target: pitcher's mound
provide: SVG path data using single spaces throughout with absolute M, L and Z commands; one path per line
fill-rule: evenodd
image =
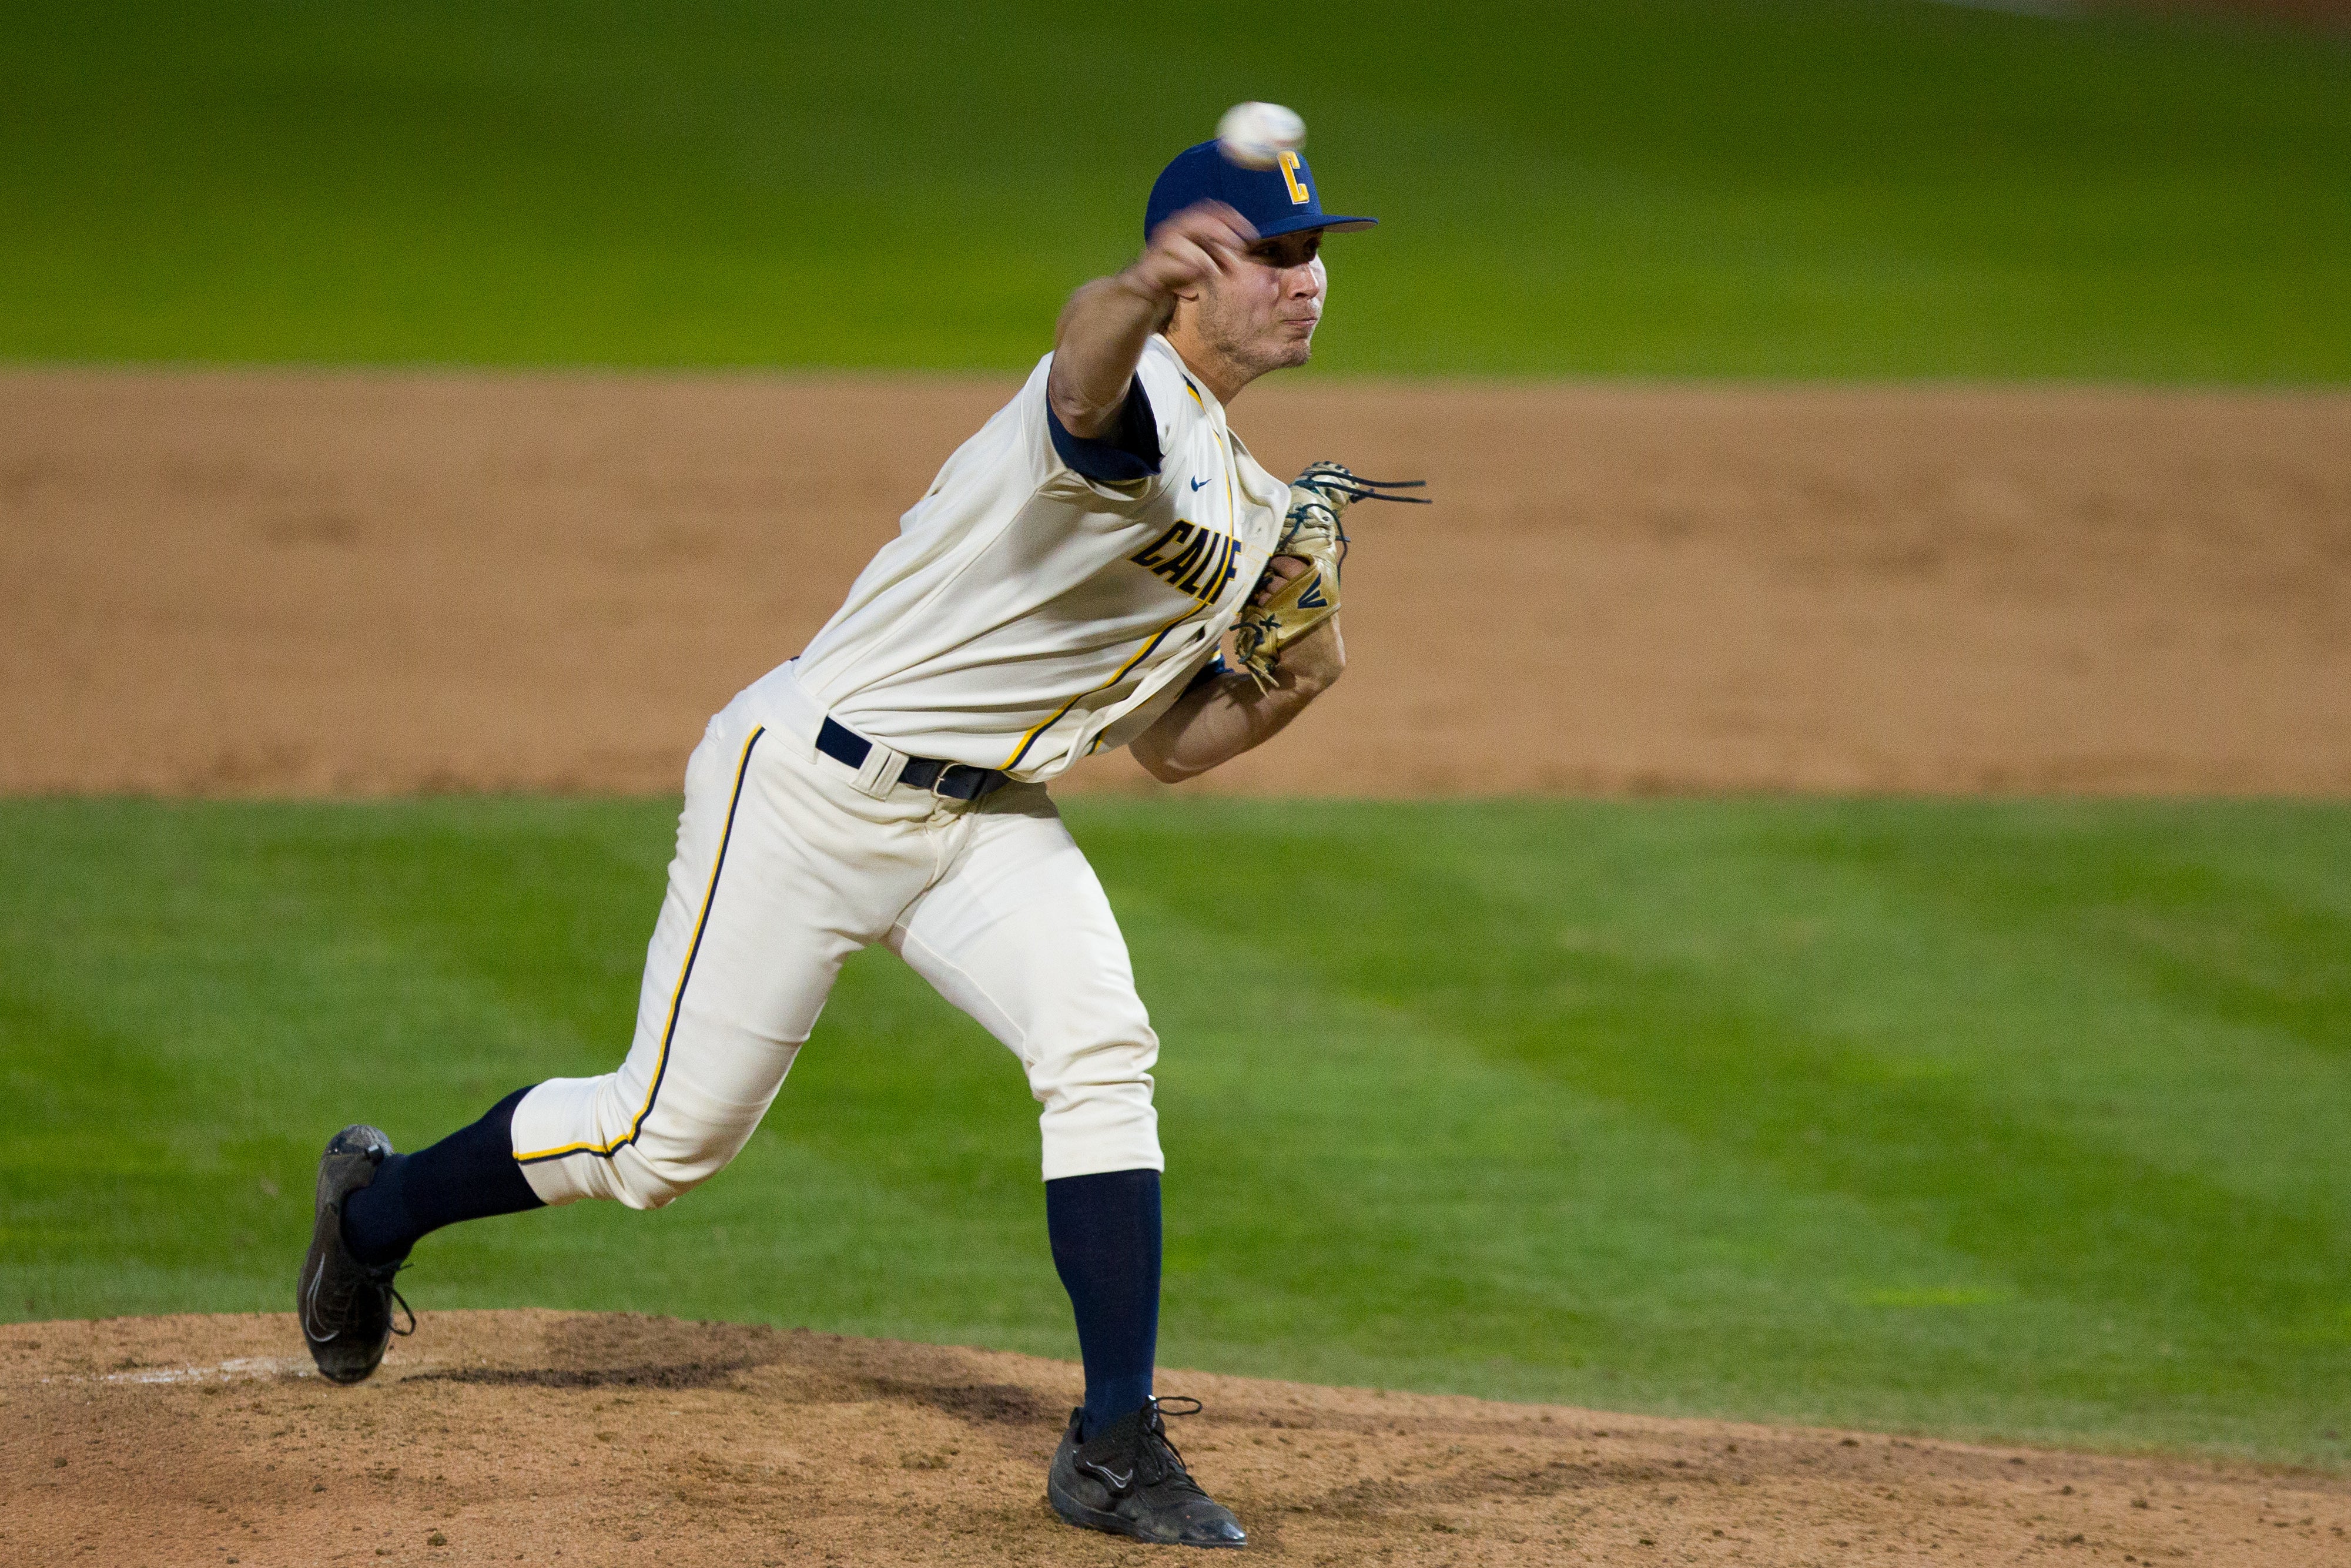
M 1019 1355 L 626 1315 L 480 1312 L 431 1313 L 367 1385 L 339 1389 L 315 1377 L 291 1316 L 228 1316 L 36 1323 L 0 1328 L 0 1560 L 25 1564 L 637 1563 L 674 1565 L 1113 1563 L 1177 1556 L 1064 1527 L 1042 1501 L 1042 1473 L 1079 1385 L 1074 1366 Z M 2171 1564 L 2351 1563 L 2351 1482 L 2198 1462 L 2099 1458 L 1167 1373 L 1162 1389 L 1197 1395 L 1206 1413 L 1173 1425 L 1196 1473 L 1243 1519 L 1259 1557 L 1321 1563 L 2012 1563 L 2021 1559 Z

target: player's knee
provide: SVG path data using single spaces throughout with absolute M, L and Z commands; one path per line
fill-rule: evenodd
M 1087 1050 L 1061 1059 L 1047 1071 L 1040 1063 L 1030 1070 L 1031 1093 L 1043 1108 L 1043 1122 L 1049 1133 L 1057 1125 L 1092 1126 L 1153 1121 L 1155 1081 L 1150 1069 L 1156 1051 L 1135 1044 Z
M 1024 1052 L 1032 1088 L 1041 1101 L 1056 1087 L 1083 1088 L 1140 1082 L 1148 1087 L 1159 1044 L 1143 1005 L 1128 992 L 1123 996 L 1089 998 L 1031 1023 Z
M 617 1153 L 611 1163 L 617 1197 L 628 1207 L 642 1209 L 663 1208 L 711 1178 L 728 1163 L 743 1144 L 744 1138 L 718 1134 L 705 1138 L 645 1140 Z
M 564 1160 L 530 1164 L 524 1167 L 535 1193 L 548 1205 L 559 1205 L 583 1200 L 616 1201 L 635 1210 L 663 1208 L 710 1177 L 724 1161 L 710 1163 L 642 1153 L 634 1146 L 624 1146 L 607 1156 L 581 1154 Z
M 1137 1008 L 1128 1028 L 1096 1030 L 1031 1058 L 1031 1091 L 1041 1104 L 1042 1161 L 1046 1178 L 1116 1169 L 1157 1168 L 1161 1166 L 1151 1069 L 1156 1059 L 1157 1040 Z
M 706 1179 L 673 1161 L 615 1161 L 616 1197 L 627 1207 L 643 1210 L 664 1207 Z

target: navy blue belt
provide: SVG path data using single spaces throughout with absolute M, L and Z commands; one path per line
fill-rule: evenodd
M 896 782 L 916 789 L 927 789 L 943 798 L 962 800 L 979 799 L 1008 783 L 1010 776 L 1000 770 L 982 768 L 936 758 L 909 758 Z M 816 742 L 817 750 L 852 768 L 862 768 L 874 744 L 828 716 L 823 720 Z

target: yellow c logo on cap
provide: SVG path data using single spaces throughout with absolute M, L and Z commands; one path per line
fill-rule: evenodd
M 1279 155 L 1279 164 L 1293 204 L 1301 205 L 1307 204 L 1311 199 L 1311 193 L 1300 179 L 1298 172 L 1301 164 L 1301 157 L 1295 151 L 1283 151 Z

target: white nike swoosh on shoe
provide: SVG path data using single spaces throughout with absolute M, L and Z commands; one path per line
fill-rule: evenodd
M 311 1321 L 316 1309 L 316 1295 L 323 1278 L 323 1263 L 311 1277 L 304 1296 L 304 1310 L 301 1315 L 302 1327 L 307 1339 L 313 1344 L 327 1344 L 339 1337 L 339 1332 L 329 1333 L 322 1337 L 314 1333 L 311 1327 Z
M 1123 1491 L 1127 1490 L 1133 1480 L 1134 1473 L 1132 1469 L 1123 1476 L 1102 1465 L 1088 1463 L 1083 1468 L 1110 1484 L 1114 1490 Z

